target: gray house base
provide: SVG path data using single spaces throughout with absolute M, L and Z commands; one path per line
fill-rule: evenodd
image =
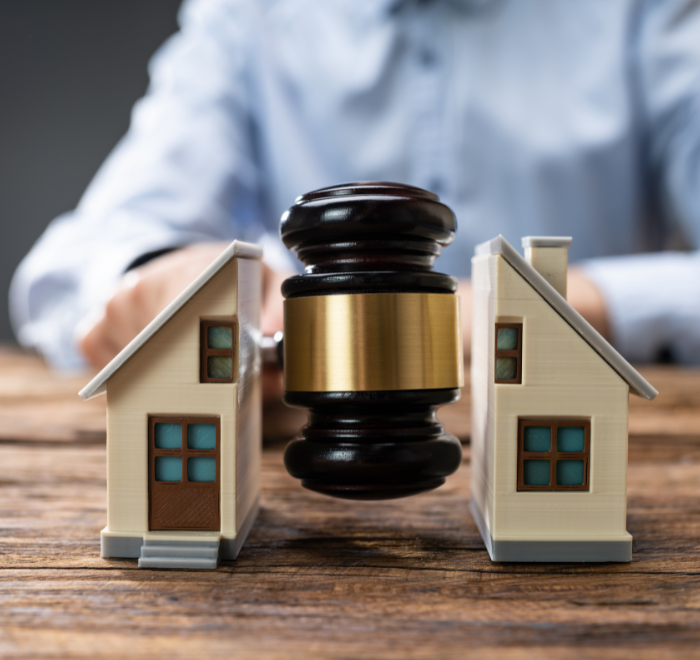
M 235 560 L 245 542 L 259 511 L 259 503 L 255 503 L 246 517 L 239 533 L 234 539 L 222 538 L 217 542 L 208 540 L 174 541 L 145 540 L 142 535 L 128 536 L 101 536 L 101 556 L 117 558 L 138 558 L 139 568 L 164 568 L 215 569 L 221 560 Z
M 470 509 L 490 557 L 493 562 L 630 562 L 632 557 L 632 539 L 617 541 L 540 541 L 494 540 L 478 507 L 472 499 Z
M 100 556 L 104 558 L 139 558 L 144 540 L 142 536 L 117 537 L 101 535 L 101 551 Z

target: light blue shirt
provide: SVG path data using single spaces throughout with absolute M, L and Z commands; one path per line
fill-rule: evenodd
M 517 246 L 522 235 L 572 235 L 571 261 L 582 260 L 609 305 L 614 344 L 629 360 L 654 360 L 664 349 L 680 362 L 700 362 L 700 252 L 637 253 L 663 249 L 678 237 L 693 251 L 700 247 L 700 5 L 689 0 L 640 1 L 634 0 L 324 0 L 190 0 L 181 8 L 181 30 L 153 56 L 149 92 L 134 108 L 131 127 L 92 181 L 76 210 L 55 220 L 18 269 L 11 290 L 12 316 L 21 343 L 39 348 L 56 367 L 74 367 L 82 364 L 73 333 L 78 320 L 105 303 L 119 278 L 136 258 L 151 251 L 202 241 L 240 239 L 263 242 L 268 262 L 280 268 L 293 263 L 276 236 L 280 216 L 299 194 L 327 185 L 357 180 L 391 180 L 433 189 L 455 211 L 459 225 L 456 242 L 437 260 L 436 270 L 468 277 L 473 246 L 500 233 Z

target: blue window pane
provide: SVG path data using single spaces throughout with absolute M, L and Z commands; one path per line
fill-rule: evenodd
M 529 426 L 524 428 L 524 450 L 528 452 L 549 452 L 551 448 L 551 427 Z
M 195 457 L 188 459 L 188 480 L 191 482 L 214 482 L 216 478 L 216 459 L 211 457 Z
M 155 459 L 155 481 L 172 482 L 182 481 L 182 459 L 178 457 L 164 456 L 157 456 Z
M 215 356 L 207 358 L 207 374 L 209 378 L 222 379 L 231 379 L 232 375 L 232 358 L 228 356 Z
M 582 460 L 558 460 L 556 468 L 556 475 L 557 485 L 570 486 L 579 485 L 583 485 L 584 469 L 584 464 Z
M 509 357 L 498 357 L 496 360 L 496 380 L 514 380 L 517 376 L 517 358 Z
M 497 334 L 497 350 L 518 350 L 518 328 L 499 328 Z
M 580 452 L 584 451 L 585 441 L 585 436 L 584 427 L 580 426 L 566 426 L 557 428 L 557 451 L 562 452 Z
M 180 423 L 155 423 L 155 447 L 162 449 L 179 449 L 182 445 L 182 428 Z
M 547 460 L 524 460 L 524 481 L 525 485 L 536 486 L 545 486 L 550 484 L 550 462 Z
M 216 448 L 216 428 L 214 424 L 204 423 L 189 424 L 187 432 L 187 445 L 189 449 L 204 450 L 211 450 Z
M 233 345 L 232 327 L 216 326 L 209 326 L 207 329 L 207 344 L 209 349 L 231 349 Z

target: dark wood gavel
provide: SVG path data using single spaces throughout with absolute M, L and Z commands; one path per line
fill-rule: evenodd
M 436 407 L 458 400 L 463 379 L 462 353 L 456 278 L 431 270 L 435 259 L 454 238 L 457 223 L 452 211 L 427 190 L 391 183 L 376 182 L 341 185 L 303 194 L 281 218 L 281 240 L 305 264 L 305 273 L 285 280 L 282 287 L 285 303 L 284 359 L 285 403 L 309 408 L 308 423 L 286 448 L 284 459 L 287 470 L 308 489 L 331 496 L 352 499 L 387 499 L 408 496 L 436 488 L 459 467 L 462 445 L 436 420 Z

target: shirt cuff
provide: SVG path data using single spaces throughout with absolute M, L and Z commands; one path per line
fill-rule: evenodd
M 589 278 L 599 289 L 605 301 L 612 334 L 612 343 L 628 360 L 640 362 L 656 361 L 665 356 L 682 363 L 700 363 L 700 253 L 663 252 L 659 253 L 590 260 L 580 264 Z

